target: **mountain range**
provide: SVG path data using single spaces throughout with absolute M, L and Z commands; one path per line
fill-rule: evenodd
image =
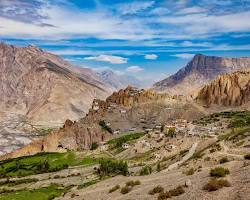
M 103 82 L 104 83 L 111 88 L 115 89 L 113 90 L 118 90 L 124 88 L 125 88 L 129 85 L 134 86 L 140 88 L 146 85 L 143 82 L 136 78 L 136 77 L 124 74 L 118 74 L 113 71 L 109 69 L 106 70 L 102 71 L 97 73 L 97 74 Z
M 31 46 L 19 48 L 14 46 L 1 43 L 0 48 L 0 105 L 1 111 L 23 114 L 30 123 L 49 126 L 56 126 L 60 125 L 68 118 L 76 120 L 85 115 L 94 98 L 98 98 L 105 99 L 112 91 L 101 82 L 96 74 L 92 70 L 73 66 L 59 57 L 44 51 L 34 46 Z
M 154 84 L 153 87 L 156 91 L 168 92 L 172 94 L 185 94 L 183 95 L 191 94 L 199 89 L 203 86 L 208 83 L 214 79 L 219 75 L 232 72 L 250 67 L 250 57 L 234 58 L 228 58 L 213 56 L 209 56 L 198 54 L 183 68 L 182 68 L 176 73 L 165 79 Z

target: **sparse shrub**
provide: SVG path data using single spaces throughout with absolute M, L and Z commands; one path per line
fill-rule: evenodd
M 139 180 L 135 180 L 137 181 L 130 181 L 126 182 L 126 186 L 131 186 L 132 187 L 138 185 L 140 185 L 141 184 Z
M 152 173 L 152 168 L 149 166 L 144 166 L 140 171 L 140 175 L 143 176 L 144 175 L 148 175 Z
M 213 178 L 214 179 L 210 179 L 208 183 L 203 187 L 203 189 L 209 191 L 209 192 L 218 190 L 219 189 L 225 187 L 230 187 L 231 185 L 227 180 L 223 179 L 219 179 Z
M 60 175 L 56 175 L 52 178 L 57 179 L 61 178 L 61 176 Z
M 167 133 L 167 136 L 172 137 L 172 138 L 175 137 L 176 133 L 175 135 L 175 128 L 170 128 Z
M 157 165 L 157 172 L 160 172 L 161 170 L 161 166 L 159 162 Z
M 160 194 L 159 192 L 158 200 L 164 200 L 170 198 L 171 198 L 171 194 L 168 192 L 161 192 Z
M 184 193 L 185 193 L 185 191 L 182 186 L 178 186 L 177 188 L 170 190 L 169 191 L 170 195 L 173 196 L 178 196 Z
M 230 161 L 228 159 L 227 157 L 223 157 L 225 158 L 221 158 L 219 161 L 220 164 L 222 164 Z
M 125 194 L 129 193 L 132 189 L 132 187 L 130 186 L 124 186 L 126 187 L 122 187 L 121 190 L 121 194 Z
M 212 153 L 217 152 L 215 151 L 217 150 L 213 148 L 209 150 L 211 154 Z
M 185 193 L 185 191 L 182 186 L 179 186 L 174 189 L 164 192 L 160 192 L 159 197 L 158 195 L 158 200 L 163 200 L 169 198 L 171 198 L 173 196 L 178 196 L 184 193 Z
M 151 190 L 149 192 L 150 195 L 154 195 L 154 194 L 163 192 L 164 190 L 164 188 L 163 187 L 158 185 L 159 186 L 157 186 Z
M 250 154 L 248 154 L 243 157 L 247 160 L 250 160 Z
M 190 168 L 189 170 L 184 173 L 188 176 L 191 175 L 193 175 L 195 171 L 194 168 Z
M 120 189 L 120 185 L 117 185 L 113 187 L 109 190 L 109 193 L 115 192 L 116 190 Z
M 221 167 L 217 167 L 213 169 L 211 169 L 210 174 L 210 176 L 215 177 L 224 177 L 229 174 L 230 174 L 230 171 L 226 168 Z
M 102 121 L 99 121 L 99 125 L 103 128 L 101 129 L 108 131 L 110 133 L 112 133 L 113 132 L 111 128 L 108 126 L 104 120 L 100 120 Z
M 209 157 L 207 157 L 203 160 L 206 161 L 210 161 L 212 159 Z
M 89 149 L 93 150 L 97 149 L 99 145 L 98 146 L 97 142 L 95 142 L 91 144 L 91 148 Z
M 198 160 L 196 159 L 200 159 L 206 154 L 202 152 L 196 152 L 198 153 L 194 153 L 193 158 L 194 159 Z
M 138 180 L 136 180 L 135 182 L 134 180 L 134 185 L 140 185 L 142 183 Z

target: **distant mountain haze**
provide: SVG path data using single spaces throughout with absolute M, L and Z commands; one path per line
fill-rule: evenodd
M 101 72 L 98 72 L 98 75 L 100 78 L 104 83 L 112 88 L 116 89 L 114 90 L 125 88 L 129 85 L 140 88 L 146 85 L 143 82 L 136 78 L 136 77 L 125 74 L 120 75 L 109 69 L 105 70 Z

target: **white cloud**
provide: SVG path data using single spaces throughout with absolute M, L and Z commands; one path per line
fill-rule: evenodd
M 192 6 L 194 7 L 190 7 L 184 8 L 178 11 L 177 14 L 192 14 L 205 12 L 208 11 L 204 8 L 197 6 Z
M 37 38 L 42 39 L 49 39 L 53 40 L 75 38 L 87 38 L 92 37 L 104 39 L 118 39 L 135 40 L 150 39 L 155 32 L 147 26 L 139 18 L 125 19 L 118 15 L 111 14 L 107 9 L 100 9 L 89 11 L 84 11 L 79 9 L 60 6 L 55 4 L 51 5 L 48 3 L 50 5 L 42 6 L 39 10 L 39 14 L 46 17 L 40 19 L 39 23 L 31 23 L 3 17 L 0 17 L 0 21 L 1 27 L 0 36 L 26 39 L 33 39 Z M 41 26 L 41 24 L 48 24 L 51 26 Z
M 22 0 L 0 0 L 0 6 L 2 1 L 9 3 L 2 9 L 7 9 L 5 14 L 0 14 L 0 36 L 4 38 L 38 39 L 53 40 L 77 38 L 86 39 L 84 38 L 113 39 L 117 39 L 125 41 L 141 41 L 157 39 L 179 39 L 190 40 L 200 38 L 207 38 L 216 35 L 220 35 L 224 33 L 236 33 L 249 32 L 250 28 L 249 20 L 242 20 L 250 18 L 250 11 L 245 8 L 240 9 L 238 8 L 234 11 L 223 7 L 214 9 L 209 9 L 216 5 L 225 5 L 230 6 L 231 0 L 212 0 L 205 4 L 208 1 L 203 0 L 195 6 L 189 7 L 191 0 L 168 0 L 158 4 L 158 1 L 152 0 L 143 1 L 137 0 L 127 3 L 107 5 L 101 3 L 96 9 L 80 9 L 68 0 L 60 0 L 53 1 L 38 0 L 39 7 L 33 2 L 35 9 L 30 9 L 24 14 L 22 8 L 15 10 L 16 15 L 8 13 L 9 6 L 18 1 L 24 4 Z M 21 11 L 22 19 L 18 19 L 19 13 Z M 213 4 L 209 8 L 208 4 Z
M 139 66 L 131 66 L 126 69 L 127 72 L 135 73 L 145 70 Z
M 147 9 L 153 6 L 154 2 L 155 1 L 143 1 L 145 2 L 139 1 L 133 1 L 135 2 L 120 4 L 117 10 L 120 14 L 124 15 L 131 14 L 135 14 L 139 12 Z
M 104 54 L 97 56 L 86 57 L 83 59 L 88 60 L 92 60 L 97 61 L 108 62 L 112 64 L 122 64 L 127 63 L 127 61 L 128 59 L 123 57 L 110 55 L 105 55 Z
M 250 17 L 250 11 L 245 11 L 247 12 L 241 12 L 232 14 L 222 15 L 218 15 L 196 14 L 192 14 L 181 16 L 173 16 L 159 17 L 158 20 L 159 23 L 164 23 L 169 25 L 173 25 L 179 27 L 183 33 L 194 35 L 208 34 L 219 33 L 238 32 L 249 31 L 250 29 L 250 24 L 248 20 L 241 20 L 244 19 L 249 19 Z
M 183 41 L 181 44 L 181 46 L 186 47 L 209 47 L 213 46 L 213 44 L 206 42 L 196 42 L 196 43 L 189 41 Z
M 143 57 L 146 59 L 151 60 L 155 60 L 159 57 L 155 54 L 147 54 Z
M 158 8 L 154 8 L 154 9 L 150 11 L 150 14 L 157 15 L 162 15 L 170 13 L 170 10 L 168 8 L 164 7 L 156 7 Z
M 170 56 L 172 56 L 184 59 L 189 59 L 194 57 L 194 54 L 184 53 L 180 54 L 174 54 Z

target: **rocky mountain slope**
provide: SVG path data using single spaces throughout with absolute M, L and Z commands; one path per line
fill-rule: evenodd
M 210 106 L 213 104 L 221 105 L 226 106 L 240 106 L 246 103 L 250 102 L 250 70 L 247 70 L 243 71 L 239 71 L 229 74 L 222 75 L 217 78 L 209 84 L 203 87 L 199 92 L 196 98 L 196 100 L 203 103 L 208 106 Z
M 181 69 L 175 74 L 161 81 L 154 84 L 153 88 L 157 91 L 165 91 L 169 92 L 173 94 L 189 94 L 194 91 L 198 89 L 217 77 L 219 75 L 243 69 L 250 67 L 250 57 L 234 58 L 228 58 L 212 56 L 208 56 L 200 54 L 197 54 L 187 65 L 187 66 Z
M 157 93 L 151 90 L 141 90 L 131 87 L 126 88 L 114 93 L 105 100 L 105 101 L 97 99 L 94 100 L 91 108 L 86 116 L 77 122 L 73 122 L 68 119 L 60 130 L 55 131 L 39 140 L 36 140 L 30 144 L 22 148 L 4 156 L 0 159 L 34 154 L 40 152 L 58 152 L 68 150 L 89 149 L 94 142 L 100 143 L 114 136 L 114 135 L 131 131 L 143 131 L 147 129 L 152 129 L 157 125 L 166 123 L 169 120 L 174 118 L 195 119 L 204 115 L 204 111 L 200 110 L 194 105 L 183 100 L 169 96 L 163 93 Z
M 75 120 L 85 115 L 91 104 L 94 98 L 105 98 L 112 92 L 106 88 L 95 73 L 88 69 L 83 69 L 75 67 L 57 56 L 46 52 L 34 46 L 31 46 L 20 48 L 2 43 L 0 45 L 0 105 L 1 111 L 16 113 L 24 115 L 27 119 L 26 120 L 30 123 L 48 126 L 58 126 L 67 119 Z
M 141 87 L 144 86 L 142 82 L 136 78 L 136 77 L 123 74 L 124 75 L 120 75 L 116 73 L 111 70 L 108 69 L 98 73 L 98 75 L 103 82 L 107 85 L 116 90 L 123 89 L 121 88 L 125 88 L 129 85 L 137 87 Z

